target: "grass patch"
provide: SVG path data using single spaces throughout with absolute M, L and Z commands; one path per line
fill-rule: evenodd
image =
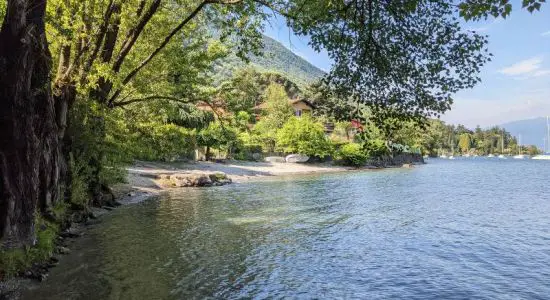
M 0 280 L 13 277 L 29 268 L 35 263 L 45 262 L 51 257 L 55 249 L 55 241 L 59 231 L 59 225 L 47 221 L 38 215 L 35 219 L 35 223 L 37 243 L 32 247 L 26 247 L 23 249 L 18 249 L 0 250 Z

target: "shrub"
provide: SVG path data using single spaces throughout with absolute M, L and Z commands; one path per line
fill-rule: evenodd
M 291 117 L 277 133 L 277 144 L 285 153 L 296 153 L 323 158 L 332 154 L 333 147 L 329 139 L 325 136 L 324 127 L 321 123 L 313 121 L 315 120 L 306 114 L 301 117 Z
M 69 166 L 71 174 L 71 180 L 69 188 L 70 190 L 70 202 L 75 208 L 84 209 L 87 207 L 90 196 L 88 192 L 88 186 L 87 181 L 90 176 L 90 171 L 85 162 L 81 161 L 76 161 L 71 153 L 69 161 Z
M 378 157 L 383 156 L 389 154 L 389 151 L 384 141 L 380 139 L 368 139 L 364 144 L 364 149 L 368 157 Z
M 345 165 L 355 166 L 357 167 L 365 165 L 368 157 L 360 144 L 354 143 L 350 143 L 342 146 L 338 152 L 340 160 L 341 158 Z

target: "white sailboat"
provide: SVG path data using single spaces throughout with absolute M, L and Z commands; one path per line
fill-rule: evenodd
M 519 150 L 519 154 L 514 156 L 513 158 L 516 159 L 525 159 L 526 157 L 526 156 L 522 154 L 521 143 L 521 133 L 519 136 L 518 146 Z
M 447 155 L 446 155 L 443 153 L 441 148 L 440 149 L 438 152 L 443 154 L 438 155 L 440 156 L 439 157 L 439 158 L 446 159 L 448 158 Z
M 537 155 L 532 158 L 532 159 L 539 160 L 550 160 L 550 155 L 548 154 L 540 154 L 542 155 Z M 548 115 L 547 117 L 547 139 L 549 146 L 549 151 L 546 153 L 550 152 L 550 123 Z M 543 149 L 543 151 L 546 151 L 546 149 Z

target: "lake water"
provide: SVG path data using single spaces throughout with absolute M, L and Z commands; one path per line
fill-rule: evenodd
M 470 159 L 434 160 L 416 168 L 283 178 L 218 187 L 189 189 L 173 192 L 167 197 L 117 209 L 71 246 L 74 251 L 53 269 L 49 279 L 26 293 L 26 299 L 239 299 L 243 298 L 354 299 L 550 299 L 550 161 Z

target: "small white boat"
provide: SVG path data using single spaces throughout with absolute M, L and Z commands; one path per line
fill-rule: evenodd
M 448 157 L 445 155 L 440 155 L 439 157 L 443 159 L 447 159 Z
M 309 160 L 309 156 L 300 154 L 291 154 L 287 156 L 286 157 L 285 159 L 287 163 L 303 163 L 308 161 Z
M 490 154 L 486 157 L 491 158 L 496 157 L 492 154 Z
M 550 155 L 543 154 L 545 155 L 537 155 L 533 157 L 532 158 L 532 159 L 537 160 L 550 160 Z
M 465 154 L 462 156 L 468 158 L 472 155 L 469 154 Z
M 507 159 L 507 157 L 501 154 L 501 155 L 498 156 L 499 159 Z
M 455 157 L 451 155 L 450 157 L 449 155 L 449 159 L 454 160 L 455 158 Z

